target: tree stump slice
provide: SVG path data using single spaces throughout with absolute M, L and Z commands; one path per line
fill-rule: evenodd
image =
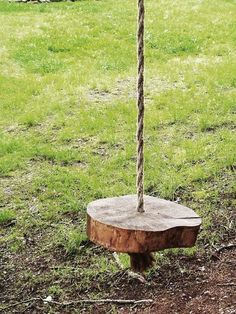
M 191 247 L 194 246 L 201 223 L 200 217 L 191 209 L 173 202 L 149 196 L 144 196 L 144 203 L 145 213 L 138 213 L 136 209 L 137 201 L 137 195 L 127 195 L 125 196 L 102 199 L 91 202 L 87 208 L 87 234 L 90 240 L 107 248 L 112 251 L 130 253 L 141 253 L 157 251 L 169 248 Z

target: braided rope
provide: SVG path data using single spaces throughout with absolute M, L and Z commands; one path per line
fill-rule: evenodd
M 143 127 L 144 121 L 144 10 L 144 0 L 138 0 L 138 30 L 137 34 L 138 64 L 138 70 L 137 93 L 137 104 L 138 108 L 137 127 L 137 183 L 136 181 L 138 200 L 137 207 L 137 211 L 141 213 L 144 212 L 144 183 L 143 185 L 144 177 L 144 151 L 143 131 L 144 125 Z

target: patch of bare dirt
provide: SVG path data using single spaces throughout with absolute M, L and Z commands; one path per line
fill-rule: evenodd
M 191 265 L 189 265 L 189 277 L 183 276 L 173 276 L 174 278 L 169 285 L 163 285 L 163 289 L 153 294 L 154 303 L 148 307 L 138 310 L 137 313 L 150 313 L 161 314 L 166 313 L 197 314 L 201 313 L 216 314 L 231 314 L 236 313 L 236 278 L 235 273 L 236 267 L 236 251 L 224 252 L 219 255 L 217 261 L 199 266 L 192 261 Z M 130 312 L 124 311 L 122 313 L 128 313 Z
M 96 103 L 113 101 L 115 99 L 129 99 L 134 100 L 136 97 L 136 78 L 133 77 L 122 80 L 118 80 L 112 90 L 103 90 L 95 89 L 88 91 L 87 98 L 91 101 Z M 147 103 L 151 101 L 151 97 L 148 95 L 156 95 L 165 91 L 173 89 L 187 89 L 182 80 L 173 82 L 169 82 L 169 81 L 159 77 L 149 78 L 145 84 L 146 88 L 146 93 L 145 102 Z
M 90 283 L 85 285 L 83 276 L 80 272 L 81 268 L 91 267 L 93 253 L 105 256 L 112 262 L 109 253 L 98 247 L 93 247 L 82 261 L 75 258 L 70 259 L 59 252 L 55 255 L 44 250 L 40 252 L 35 241 L 33 243 L 29 243 L 24 253 L 15 260 L 10 256 L 1 254 L 1 273 L 0 298 L 2 305 L 1 313 L 105 313 L 150 313 L 161 314 L 166 313 L 197 314 L 201 313 L 216 314 L 231 314 L 236 313 L 236 301 L 235 297 L 236 287 L 236 252 L 235 245 L 226 246 L 216 251 L 211 255 L 204 253 L 193 257 L 179 256 L 170 256 L 169 261 L 147 275 L 147 284 L 140 283 L 137 279 L 129 278 L 124 271 L 120 271 L 102 276 L 99 273 L 90 279 Z M 153 303 L 142 305 L 133 305 L 95 304 L 91 305 L 83 304 L 73 304 L 67 305 L 63 304 L 69 301 L 75 301 L 82 298 L 143 299 L 152 299 Z M 40 299 L 48 296 L 48 288 L 58 283 L 64 291 L 63 296 L 53 296 L 53 299 L 61 304 L 46 304 Z M 66 269 L 71 266 L 71 273 L 60 278 L 59 273 L 54 271 L 61 269 Z M 37 243 L 43 244 L 44 238 L 38 234 Z

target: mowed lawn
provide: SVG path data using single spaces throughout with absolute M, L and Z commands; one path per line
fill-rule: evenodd
M 49 295 L 58 300 L 66 300 L 79 295 L 93 298 L 110 296 L 109 280 L 119 271 L 110 253 L 88 243 L 86 235 L 86 205 L 93 199 L 135 193 L 136 144 L 135 140 L 136 118 L 136 2 L 119 0 L 87 1 L 41 4 L 17 4 L 0 1 L 0 241 L 1 277 L 0 288 L 4 296 L 3 308 L 9 302 L 35 296 L 45 297 Z M 145 83 L 146 90 L 145 143 L 145 193 L 179 202 L 193 208 L 204 220 L 196 249 L 172 250 L 165 254 L 157 253 L 157 264 L 147 275 L 150 280 L 168 260 L 169 256 L 196 256 L 204 254 L 223 243 L 231 241 L 234 236 L 236 141 L 235 131 L 236 97 L 236 55 L 235 51 L 236 35 L 236 2 L 232 0 L 175 0 L 148 0 L 146 4 L 146 60 Z M 122 261 L 126 267 L 129 261 L 126 255 L 120 255 Z M 46 305 L 41 305 L 42 312 L 49 311 Z M 21 303 L 17 313 L 25 307 Z M 109 311 L 117 309 L 109 305 Z

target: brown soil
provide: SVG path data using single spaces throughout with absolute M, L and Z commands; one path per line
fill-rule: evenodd
M 231 314 L 236 313 L 236 300 L 235 296 L 236 286 L 236 275 L 235 270 L 236 258 L 236 251 L 235 246 L 228 246 L 212 255 L 205 252 L 194 257 L 187 257 L 183 255 L 174 256 L 170 255 L 159 269 L 154 269 L 147 277 L 147 284 L 140 283 L 137 279 L 128 277 L 126 272 L 122 271 L 110 274 L 101 278 L 94 278 L 89 285 L 89 291 L 79 284 L 81 279 L 80 274 L 76 272 L 74 276 L 61 278 L 54 275 L 50 277 L 50 272 L 58 266 L 63 268 L 69 265 L 78 269 L 82 266 L 76 259 L 70 260 L 59 255 L 53 257 L 45 252 L 36 252 L 35 243 L 29 243 L 28 251 L 16 260 L 10 260 L 10 256 L 5 256 L 1 265 L 0 297 L 2 313 L 132 313 L 154 313 L 158 314 L 181 313 Z M 91 305 L 66 305 L 45 304 L 38 298 L 47 296 L 47 288 L 51 285 L 59 282 L 65 293 L 64 298 L 53 297 L 53 300 L 61 302 L 73 301 L 84 298 L 143 299 L 153 299 L 153 303 L 142 305 L 117 305 L 109 304 L 103 305 L 99 304 Z M 91 250 L 94 254 L 105 255 L 112 260 L 112 256 L 100 248 L 92 246 Z M 34 272 L 36 277 L 27 278 L 27 272 Z M 38 275 L 45 279 L 39 281 L 35 280 Z M 86 259 L 89 263 L 90 257 L 86 255 Z M 39 236 L 38 241 L 42 240 Z
M 202 313 L 215 314 L 231 314 L 236 313 L 236 266 L 236 251 L 222 253 L 217 261 L 201 266 L 195 264 L 189 265 L 189 278 L 185 276 L 171 279 L 169 286 L 163 287 L 162 291 L 155 291 L 153 296 L 154 302 L 150 307 L 137 311 L 137 313 L 184 313 L 198 314 Z

